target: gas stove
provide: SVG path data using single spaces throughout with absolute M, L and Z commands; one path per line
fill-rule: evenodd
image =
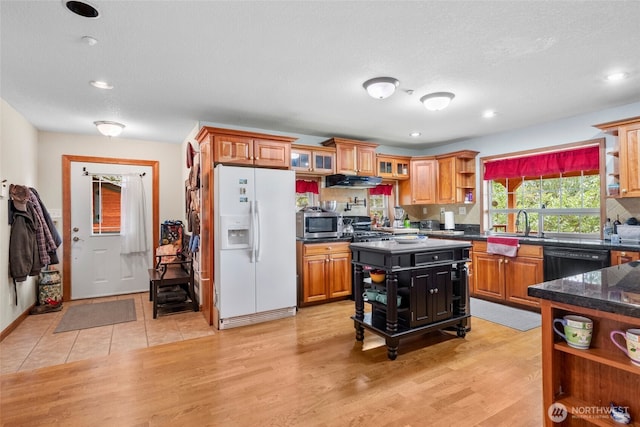
M 393 234 L 384 232 L 370 231 L 357 231 L 353 233 L 353 242 L 371 242 L 378 241 L 391 240 Z

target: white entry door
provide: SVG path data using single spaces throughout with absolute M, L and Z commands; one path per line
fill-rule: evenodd
M 147 166 L 76 162 L 71 162 L 71 256 L 72 260 L 71 287 L 71 299 L 89 298 L 148 291 L 148 269 L 151 263 L 152 233 L 152 168 Z M 95 190 L 93 174 L 98 174 L 117 177 L 127 173 L 145 173 L 143 180 L 146 208 L 146 234 L 149 241 L 149 252 L 140 254 L 121 254 L 119 228 L 111 221 L 101 222 L 109 213 L 102 210 L 103 199 L 106 207 L 108 197 L 119 197 L 117 186 L 117 182 L 99 186 L 101 193 Z M 84 175 L 83 167 L 90 174 Z M 114 212 L 112 217 L 120 216 Z

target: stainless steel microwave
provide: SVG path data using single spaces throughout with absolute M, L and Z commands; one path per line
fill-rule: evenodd
M 321 238 L 333 238 L 340 237 L 341 232 L 340 227 L 340 218 L 338 213 L 312 210 L 304 210 L 296 213 L 296 229 L 297 237 L 306 239 Z

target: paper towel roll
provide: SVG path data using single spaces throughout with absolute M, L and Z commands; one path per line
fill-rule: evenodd
M 446 230 L 451 230 L 455 229 L 455 227 L 454 212 L 450 211 L 446 211 L 445 213 L 444 228 Z

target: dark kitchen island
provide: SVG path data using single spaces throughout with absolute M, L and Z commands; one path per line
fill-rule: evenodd
M 365 329 L 385 338 L 389 360 L 396 360 L 400 339 L 447 328 L 455 330 L 459 337 L 465 337 L 468 328 L 469 308 L 469 293 L 466 263 L 470 261 L 471 243 L 465 241 L 419 238 L 412 239 L 407 236 L 400 236 L 393 240 L 387 241 L 351 243 L 353 271 L 355 307 L 354 324 L 356 331 L 356 340 L 363 341 Z M 363 293 L 365 289 L 364 270 L 369 268 L 385 270 L 386 278 L 383 285 L 387 300 L 386 304 L 369 300 L 372 307 L 371 313 L 365 313 Z M 400 305 L 397 304 L 397 297 L 401 297 Z

